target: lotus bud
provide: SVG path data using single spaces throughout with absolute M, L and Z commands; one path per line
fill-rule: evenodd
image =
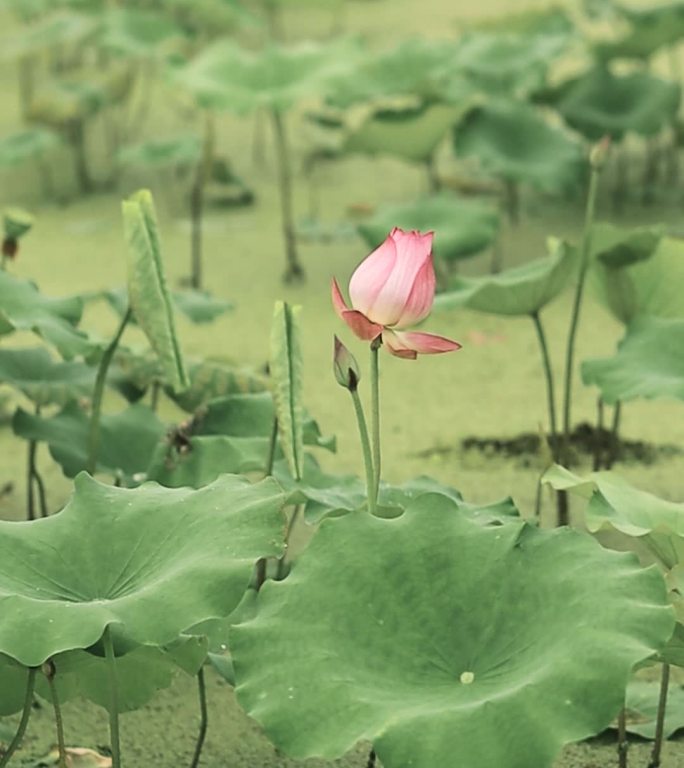
M 611 139 L 610 135 L 605 135 L 592 149 L 590 153 L 590 164 L 593 170 L 597 171 L 601 171 L 604 167 L 611 144 Z
M 335 334 L 334 341 L 334 372 L 337 382 L 343 387 L 354 393 L 357 389 L 360 378 L 360 371 L 356 359 L 339 338 Z

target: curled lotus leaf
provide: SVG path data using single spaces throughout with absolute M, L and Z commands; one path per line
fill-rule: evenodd
M 36 128 L 21 131 L 0 139 L 0 167 L 13 167 L 30 160 L 41 157 L 45 153 L 63 143 L 58 133 L 41 128 Z
M 620 141 L 626 134 L 632 132 L 645 136 L 652 136 L 674 121 L 679 108 L 681 93 L 678 85 L 643 72 L 636 72 L 625 75 L 615 75 L 603 67 L 598 67 L 585 75 L 564 85 L 561 89 L 555 104 L 567 123 L 591 141 L 597 141 L 607 134 Z
M 454 195 L 442 194 L 407 204 L 386 206 L 381 209 L 369 220 L 359 225 L 358 230 L 370 248 L 376 248 L 395 225 L 405 229 L 435 230 L 433 250 L 436 257 L 451 262 L 472 256 L 490 246 L 497 237 L 499 226 L 499 217 L 493 206 L 479 201 L 462 199 Z
M 236 608 L 247 587 L 257 558 L 282 554 L 283 520 L 281 513 L 283 493 L 274 481 L 269 479 L 253 485 L 241 478 L 227 474 L 202 490 L 167 489 L 150 482 L 134 490 L 111 487 L 97 482 L 84 473 L 76 477 L 74 494 L 63 511 L 30 524 L 0 522 L 0 606 L 4 620 L 0 626 L 0 651 L 27 666 L 37 666 L 58 653 L 94 646 L 110 624 L 118 644 L 164 646 L 176 641 L 189 628 L 206 620 L 226 617 Z
M 614 472 L 592 472 L 583 478 L 556 464 L 545 473 L 543 481 L 557 490 L 563 490 L 579 496 L 588 501 L 585 513 L 585 524 L 591 533 L 611 528 L 627 536 L 641 538 L 666 568 L 671 569 L 684 560 L 684 504 L 666 500 L 634 487 Z
M 464 307 L 492 314 L 508 316 L 534 315 L 557 297 L 568 284 L 577 269 L 577 250 L 562 241 L 551 239 L 548 244 L 549 256 L 499 273 L 478 278 L 452 277 L 447 291 L 436 296 L 432 311 Z
M 585 159 L 583 147 L 561 129 L 550 124 L 538 110 L 525 103 L 502 100 L 473 109 L 454 129 L 454 149 L 460 156 L 477 159 L 484 170 L 500 178 L 514 182 L 527 183 L 544 190 L 554 191 L 572 186 L 578 181 Z
M 684 319 L 672 319 L 642 316 L 631 322 L 624 337 L 621 341 L 616 354 L 610 358 L 584 360 L 581 367 L 582 378 L 585 384 L 599 387 L 602 399 L 609 404 L 640 398 L 675 398 L 684 401 Z
M 229 634 L 238 698 L 246 712 L 260 723 L 275 745 L 293 758 L 338 758 L 362 739 L 371 741 L 380 761 L 388 768 L 452 765 L 454 755 L 469 768 L 539 768 L 549 766 L 563 745 L 605 729 L 622 705 L 626 682 L 633 665 L 657 652 L 672 634 L 674 619 L 662 577 L 656 568 L 642 569 L 634 555 L 607 551 L 589 536 L 567 529 L 546 532 L 518 520 L 490 527 L 473 520 L 446 497 L 428 494 L 415 500 L 400 517 L 387 521 L 361 512 L 325 521 L 284 582 L 266 582 L 258 596 L 256 618 L 235 625 Z
M 118 156 L 119 162 L 124 165 L 141 168 L 186 167 L 192 167 L 201 158 L 201 141 L 197 135 L 188 135 L 175 138 L 157 138 L 134 145 L 128 146 L 121 150 Z
M 652 256 L 659 245 L 664 233 L 663 228 L 659 226 L 640 227 L 629 229 L 622 228 L 606 222 L 602 222 L 594 225 L 592 232 L 591 243 L 592 257 L 605 267 L 612 269 L 625 267 L 648 259 Z

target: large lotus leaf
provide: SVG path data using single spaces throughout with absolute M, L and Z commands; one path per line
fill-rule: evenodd
M 458 121 L 468 104 L 462 106 L 440 103 L 377 108 L 369 112 L 361 122 L 350 130 L 342 145 L 342 152 L 396 157 L 411 162 L 425 162 L 430 159 L 450 128 Z
M 28 666 L 39 665 L 59 652 L 87 648 L 100 640 L 106 627 L 112 625 L 119 641 L 162 646 L 177 640 L 186 629 L 202 621 L 229 616 L 245 592 L 257 558 L 282 554 L 283 521 L 280 511 L 284 495 L 272 479 L 253 485 L 242 478 L 226 475 L 202 490 L 166 489 L 150 482 L 132 491 L 100 484 L 84 473 L 76 478 L 73 498 L 61 512 L 30 524 L 0 522 L 0 605 L 4 619 L 0 627 L 0 651 Z
M 676 238 L 664 237 L 650 257 L 643 259 L 638 259 L 624 267 L 616 268 L 606 267 L 594 261 L 593 265 L 593 277 L 600 298 L 615 316 L 619 320 L 626 324 L 639 315 L 646 314 L 659 317 L 684 318 L 684 303 L 681 298 L 684 291 L 684 243 Z
M 615 357 L 587 360 L 582 363 L 581 371 L 584 384 L 598 386 L 603 400 L 609 404 L 641 397 L 649 399 L 667 397 L 684 400 L 684 319 L 668 319 L 644 316 L 633 321 L 629 326 Z
M 263 726 L 273 743 L 292 757 L 338 758 L 360 740 L 370 740 L 385 767 L 451 765 L 455 754 L 469 768 L 535 768 L 549 765 L 563 744 L 586 737 L 606 727 L 620 707 L 630 669 L 664 645 L 675 626 L 663 580 L 656 569 L 642 569 L 633 555 L 606 551 L 589 537 L 571 530 L 543 531 L 519 521 L 485 527 L 461 513 L 451 499 L 431 494 L 419 497 L 399 518 L 384 521 L 362 512 L 324 522 L 286 581 L 267 583 L 259 593 L 257 617 L 232 628 L 230 639 L 240 704 Z
M 98 39 L 99 45 L 118 54 L 139 58 L 149 58 L 171 43 L 182 41 L 185 37 L 183 31 L 168 15 L 135 8 L 114 8 L 101 15 Z
M 289 47 L 272 46 L 259 52 L 248 51 L 237 46 L 230 40 L 221 40 L 206 48 L 177 74 L 178 82 L 192 92 L 202 108 L 232 111 L 241 114 L 248 113 L 260 107 L 285 110 L 300 99 L 323 93 L 332 77 L 351 69 L 356 49 L 346 41 L 317 45 L 312 43 Z
M 118 413 L 106 413 L 101 416 L 101 446 L 98 457 L 97 471 L 117 476 L 126 484 L 135 483 L 135 477 L 146 470 L 161 438 L 165 432 L 165 426 L 149 407 L 137 403 Z M 12 423 L 14 432 L 24 439 L 47 443 L 52 457 L 59 463 L 66 477 L 74 477 L 88 466 L 88 441 L 90 426 L 90 417 L 76 402 L 70 402 L 57 415 L 46 418 L 27 413 L 19 408 L 15 414 Z
M 141 645 L 118 659 L 116 666 L 118 701 L 118 711 L 123 712 L 134 711 L 148 703 L 159 690 L 169 687 L 173 682 L 180 668 L 179 663 L 188 667 L 188 674 L 196 674 L 207 656 L 207 640 L 200 637 L 187 637 L 177 642 L 169 649 Z M 106 660 L 101 656 L 81 650 L 63 652 L 52 659 L 56 672 L 54 680 L 61 703 L 76 698 L 85 698 L 106 709 L 111 705 L 109 690 L 109 670 Z M 37 693 L 49 702 L 51 697 L 47 683 L 41 675 L 37 681 Z
M 384 206 L 371 218 L 358 226 L 358 230 L 370 248 L 375 248 L 382 242 L 393 227 L 398 226 L 405 229 L 435 230 L 433 250 L 436 257 L 451 262 L 472 256 L 490 246 L 497 237 L 500 220 L 495 209 L 490 205 L 476 200 L 460 198 L 449 194 L 441 194 L 408 204 Z
M 632 9 L 626 6 L 616 5 L 617 10 L 630 22 L 631 30 L 623 37 L 613 42 L 598 44 L 597 53 L 604 59 L 621 58 L 648 59 L 660 49 L 677 43 L 684 35 L 684 7 L 679 1 L 652 8 L 642 8 Z
M 663 80 L 645 72 L 636 72 L 625 75 L 614 75 L 605 68 L 598 67 L 562 88 L 556 107 L 568 123 L 593 142 L 607 134 L 616 140 L 620 140 L 628 132 L 649 136 L 654 135 L 673 122 L 680 105 L 680 89 L 677 84 Z
M 0 383 L 8 384 L 17 389 L 39 406 L 55 404 L 62 406 L 71 400 L 91 396 L 95 380 L 95 369 L 81 362 L 55 362 L 43 347 L 24 349 L 0 349 Z
M 85 355 L 92 351 L 93 345 L 85 334 L 75 328 L 81 317 L 83 306 L 82 300 L 77 297 L 62 299 L 47 298 L 41 294 L 34 283 L 12 276 L 6 271 L 0 271 L 0 335 L 8 333 L 13 330 L 25 330 L 32 331 L 43 337 L 47 342 L 55 346 L 62 356 L 68 359 L 80 355 Z
M 479 278 L 467 278 L 455 277 L 450 280 L 449 290 L 437 296 L 433 306 L 434 311 L 451 309 L 455 307 L 465 307 L 488 313 L 507 316 L 534 315 L 556 298 L 567 285 L 577 268 L 577 250 L 562 241 L 549 240 L 550 255 L 545 258 L 532 261 L 519 267 L 511 268 L 500 273 Z
M 173 391 L 181 391 L 188 386 L 187 375 L 175 328 L 173 308 L 166 281 L 159 232 L 151 193 L 146 190 L 141 190 L 122 204 L 128 259 L 128 293 L 131 307 L 137 320 L 160 359 L 167 380 Z
M 0 654 L 0 717 L 5 717 L 13 714 L 23 709 L 27 680 L 27 669 L 18 663 L 10 657 Z M 0 734 L 0 744 L 4 741 Z
M 660 692 L 660 683 L 641 680 L 634 680 L 627 686 L 626 705 L 627 715 L 626 726 L 628 731 L 650 740 L 655 739 L 656 727 L 656 722 Z M 663 736 L 667 739 L 684 727 L 684 687 L 677 685 L 673 685 L 669 687 L 665 716 Z
M 40 52 L 63 45 L 77 45 L 84 42 L 95 33 L 97 24 L 96 20 L 88 15 L 67 11 L 62 11 L 50 15 L 22 29 L 15 30 L 13 34 L 3 36 L 3 53 L 5 57 L 22 57 Z
M 328 99 L 330 103 L 344 108 L 360 101 L 375 100 L 388 97 L 413 96 L 428 98 L 441 93 L 440 84 L 445 73 L 452 68 L 456 50 L 452 43 L 439 43 L 433 40 L 412 39 L 401 42 L 390 50 L 370 53 L 358 62 L 356 71 L 352 75 L 348 74 L 332 82 Z
M 584 152 L 581 146 L 563 131 L 550 125 L 537 110 L 525 103 L 508 101 L 498 101 L 472 110 L 454 128 L 454 144 L 456 152 L 461 156 L 476 158 L 485 170 L 498 177 L 516 182 L 528 183 L 545 190 L 557 190 L 571 185 L 577 181 L 584 163 Z
M 199 159 L 201 155 L 201 142 L 198 136 L 190 135 L 171 139 L 167 138 L 152 139 L 141 143 L 125 147 L 119 154 L 118 159 L 122 164 L 142 168 L 153 168 L 173 166 L 193 166 Z
M 603 266 L 613 269 L 625 267 L 649 259 L 655 252 L 663 238 L 664 230 L 662 226 L 649 226 L 625 229 L 606 222 L 596 223 L 592 229 L 591 244 L 592 258 L 598 260 Z
M 555 465 L 544 474 L 543 481 L 557 490 L 564 490 L 585 498 L 589 501 L 585 514 L 585 522 L 589 531 L 596 532 L 605 528 L 612 528 L 630 537 L 643 537 L 645 542 L 667 568 L 672 568 L 684 559 L 684 504 L 661 499 L 654 495 L 633 487 L 618 475 L 611 472 L 598 472 L 581 477 L 562 467 Z
M 164 391 L 186 412 L 193 412 L 209 400 L 226 395 L 264 392 L 268 387 L 268 381 L 267 377 L 249 368 L 237 366 L 229 361 L 214 359 L 207 359 L 197 362 L 191 362 L 188 367 L 189 388 L 181 393 L 175 393 L 169 389 Z
M 0 139 L 0 167 L 12 167 L 41 156 L 46 152 L 60 144 L 61 140 L 58 134 L 46 129 L 37 128 L 21 131 Z

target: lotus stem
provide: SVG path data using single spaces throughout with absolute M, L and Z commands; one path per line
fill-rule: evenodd
M 215 139 L 215 124 L 213 114 L 209 111 L 204 112 L 204 129 L 202 149 L 202 154 L 197 166 L 194 184 L 191 193 L 191 267 L 190 284 L 193 289 L 201 289 L 203 279 L 202 260 L 202 230 L 204 203 L 204 194 L 207 182 L 210 177 L 213 162 Z
M 153 412 L 156 413 L 158 409 L 160 391 L 161 389 L 161 382 L 155 378 L 151 384 L 150 403 L 150 407 Z
M 37 468 L 34 470 L 34 478 L 38 491 L 41 516 L 46 517 L 49 515 L 48 508 L 45 484 L 42 477 Z
M 292 198 L 292 176 L 291 163 L 284 116 L 277 108 L 272 108 L 270 112 L 273 124 L 278 170 L 278 179 L 281 210 L 282 229 L 285 247 L 286 262 L 287 266 L 283 278 L 285 282 L 302 282 L 305 278 L 304 270 L 298 258 Z
M 114 337 L 103 354 L 98 369 L 93 394 L 88 446 L 88 452 L 87 471 L 93 476 L 97 466 L 100 432 L 100 426 L 102 403 L 108 370 L 121 338 L 126 327 L 132 316 L 132 311 L 129 306 L 123 317 Z
M 194 753 L 190 768 L 198 768 L 202 751 L 206 737 L 208 726 L 208 712 L 204 668 L 202 667 L 197 674 L 199 702 L 200 708 L 200 726 Z
M 429 194 L 435 194 L 439 192 L 441 188 L 441 184 L 438 172 L 437 171 L 435 154 L 433 152 L 425 161 L 425 165 Z
M 367 494 L 370 514 L 375 514 L 377 496 L 375 490 L 375 480 L 376 476 L 374 469 L 368 430 L 362 404 L 357 389 L 350 389 L 356 415 L 363 454 L 365 469 Z
M 27 470 L 27 518 L 30 522 L 35 519 L 35 488 L 34 484 L 35 470 L 35 463 L 37 444 L 36 440 L 29 440 L 28 445 Z
M 573 381 L 575 348 L 584 291 L 591 253 L 592 232 L 595 216 L 598 187 L 601 172 L 602 162 L 592 161 L 588 195 L 587 199 L 584 230 L 582 239 L 580 268 L 571 316 L 566 350 L 563 413 L 563 434 L 561 448 L 559 456 L 562 464 L 566 466 L 569 462 L 571 423 L 572 389 Z M 558 495 L 558 526 L 569 524 L 569 515 L 567 493 L 562 491 Z
M 373 464 L 375 477 L 374 484 L 374 490 L 375 504 L 377 504 L 381 474 L 381 453 L 380 430 L 380 405 L 379 382 L 379 349 L 382 343 L 381 337 L 371 342 L 371 376 L 372 398 L 371 403 L 372 427 Z
M 109 692 L 110 696 L 109 717 L 109 721 L 112 757 L 112 768 L 121 768 L 120 746 L 119 723 L 119 706 L 118 685 L 115 654 L 109 624 L 105 629 L 103 637 L 103 641 L 109 678 Z
M 267 477 L 272 475 L 273 471 L 277 446 L 278 435 L 279 429 L 277 417 L 274 417 L 272 429 L 269 443 L 269 447 L 266 464 L 265 476 Z
M 559 448 L 558 439 L 554 376 L 545 332 L 538 312 L 534 312 L 531 316 L 537 335 L 542 358 L 542 363 L 545 377 L 547 394 L 547 402 L 550 431 L 550 440 L 552 452 L 555 461 L 557 461 Z
M 35 684 L 36 668 L 30 667 L 28 670 L 25 699 L 20 722 L 17 730 L 5 753 L 0 758 L 0 768 L 6 768 L 11 758 L 19 747 L 24 737 L 31 714 Z
M 366 768 L 375 768 L 376 762 L 376 757 L 377 759 L 376 753 L 374 749 L 371 749 L 370 753 L 369 754 L 366 766 Z
M 619 768 L 628 768 L 628 755 L 629 743 L 626 732 L 626 708 L 623 706 L 618 716 L 618 731 L 617 744 L 618 762 Z
M 53 660 L 48 660 L 43 666 L 43 671 L 48 682 L 53 708 L 55 721 L 58 746 L 59 760 L 58 764 L 59 768 L 67 768 L 63 721 L 58 692 L 55 684 L 56 668 Z
M 660 691 L 656 722 L 656 728 L 655 737 L 648 768 L 659 768 L 661 761 L 661 755 L 664 732 L 664 724 L 667 706 L 667 702 L 670 674 L 670 665 L 667 663 L 662 663 L 662 669 Z
M 602 461 L 602 439 L 604 431 L 604 403 L 602 398 L 600 395 L 597 400 L 597 423 L 594 442 L 593 471 L 596 472 L 601 469 Z
M 622 404 L 619 400 L 614 406 L 613 419 L 610 435 L 610 446 L 605 469 L 610 470 L 617 459 L 619 451 L 619 428 L 620 428 Z
M 504 179 L 504 193 L 506 210 L 511 223 L 517 225 L 520 221 L 520 191 L 518 182 L 510 179 Z

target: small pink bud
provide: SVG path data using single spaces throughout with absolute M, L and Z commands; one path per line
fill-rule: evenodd
M 360 373 L 357 361 L 352 354 L 336 335 L 334 337 L 334 372 L 337 382 L 343 387 L 348 389 L 352 392 L 356 391 L 360 377 Z

